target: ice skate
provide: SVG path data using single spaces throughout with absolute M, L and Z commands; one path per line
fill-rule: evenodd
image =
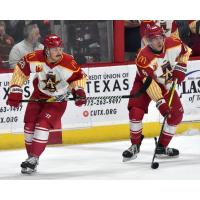
M 30 157 L 28 158 L 23 162 L 21 164 L 21 173 L 24 174 L 31 174 L 36 172 L 37 170 L 37 165 L 39 164 L 38 160 L 40 159 L 36 157 Z
M 132 144 L 128 149 L 124 151 L 122 155 L 123 157 L 123 162 L 125 162 L 136 159 L 137 157 L 137 155 L 140 151 L 140 145 L 138 144 Z
M 178 149 L 165 147 L 163 145 L 159 144 L 158 145 L 156 149 L 156 155 L 155 153 L 156 158 L 175 158 L 179 156 L 179 151 Z
M 122 161 L 125 162 L 136 159 L 137 157 L 137 155 L 140 151 L 140 147 L 142 142 L 144 138 L 144 135 L 141 135 L 141 140 L 140 144 L 133 144 L 126 150 L 122 153 L 123 159 Z

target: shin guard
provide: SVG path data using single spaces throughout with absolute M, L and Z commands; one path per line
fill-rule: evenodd
M 32 150 L 31 155 L 37 157 L 39 157 L 45 149 L 46 147 L 47 141 L 48 143 L 49 132 L 50 126 L 47 121 L 43 120 L 42 120 L 37 123 L 36 124 L 35 128 L 34 135 L 32 142 Z
M 176 125 L 169 125 L 166 121 L 165 123 L 162 134 L 160 138 L 160 139 L 159 143 L 163 145 L 165 147 L 167 147 L 170 142 L 172 138 L 175 134 L 176 130 Z
M 134 107 L 132 108 L 131 108 L 129 112 L 130 128 L 130 139 L 132 144 L 139 144 L 141 143 L 142 127 L 142 121 L 145 111 L 139 108 L 135 107 Z
M 25 123 L 24 128 L 24 135 L 25 145 L 28 156 L 31 154 L 32 145 L 32 141 L 34 133 L 35 128 L 35 124 L 30 122 L 31 123 Z

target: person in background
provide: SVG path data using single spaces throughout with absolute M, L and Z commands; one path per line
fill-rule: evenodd
M 41 37 L 41 41 L 43 41 L 46 35 L 51 34 L 50 24 L 50 20 L 34 20 L 30 23 L 34 23 L 37 24 L 38 28 L 39 28 Z
M 40 50 L 44 48 L 42 44 L 39 42 L 40 36 L 40 31 L 36 23 L 30 23 L 24 27 L 23 36 L 24 34 L 24 40 L 14 45 L 10 52 L 9 57 L 9 64 L 11 69 L 13 69 L 21 58 L 27 54 L 32 52 L 36 50 Z
M 7 33 L 14 38 L 15 43 L 18 43 L 24 39 L 23 32 L 24 27 L 30 23 L 32 21 L 28 20 L 6 20 Z
M 11 49 L 14 44 L 14 39 L 6 33 L 6 25 L 4 21 L 0 21 L 0 67 L 9 67 L 8 62 L 9 53 Z
M 172 25 L 171 36 L 177 38 L 181 39 L 182 41 L 192 49 L 192 56 L 200 56 L 200 20 L 174 20 L 172 23 Z
M 124 23 L 125 29 L 125 60 L 128 61 L 133 61 L 136 56 L 137 51 L 139 50 L 141 45 L 140 28 L 140 21 L 138 20 L 125 20 L 125 25 Z

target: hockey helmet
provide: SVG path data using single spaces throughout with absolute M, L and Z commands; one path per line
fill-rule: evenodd
M 150 26 L 151 25 L 147 25 L 145 32 L 145 36 L 147 39 L 151 39 L 156 37 L 159 36 L 164 36 L 164 32 L 162 28 L 156 25 Z
M 63 42 L 61 38 L 55 34 L 51 34 L 47 35 L 44 39 L 44 46 L 45 48 L 49 48 L 62 47 L 63 46 Z

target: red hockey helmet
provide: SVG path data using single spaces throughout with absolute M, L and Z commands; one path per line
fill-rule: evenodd
M 150 26 L 149 24 L 146 28 L 145 32 L 145 36 L 147 39 L 151 39 L 158 36 L 164 36 L 164 33 L 162 28 L 156 25 Z
M 62 39 L 58 36 L 55 34 L 51 34 L 46 36 L 45 35 L 44 42 L 44 46 L 45 48 L 49 48 L 62 47 L 63 43 Z

